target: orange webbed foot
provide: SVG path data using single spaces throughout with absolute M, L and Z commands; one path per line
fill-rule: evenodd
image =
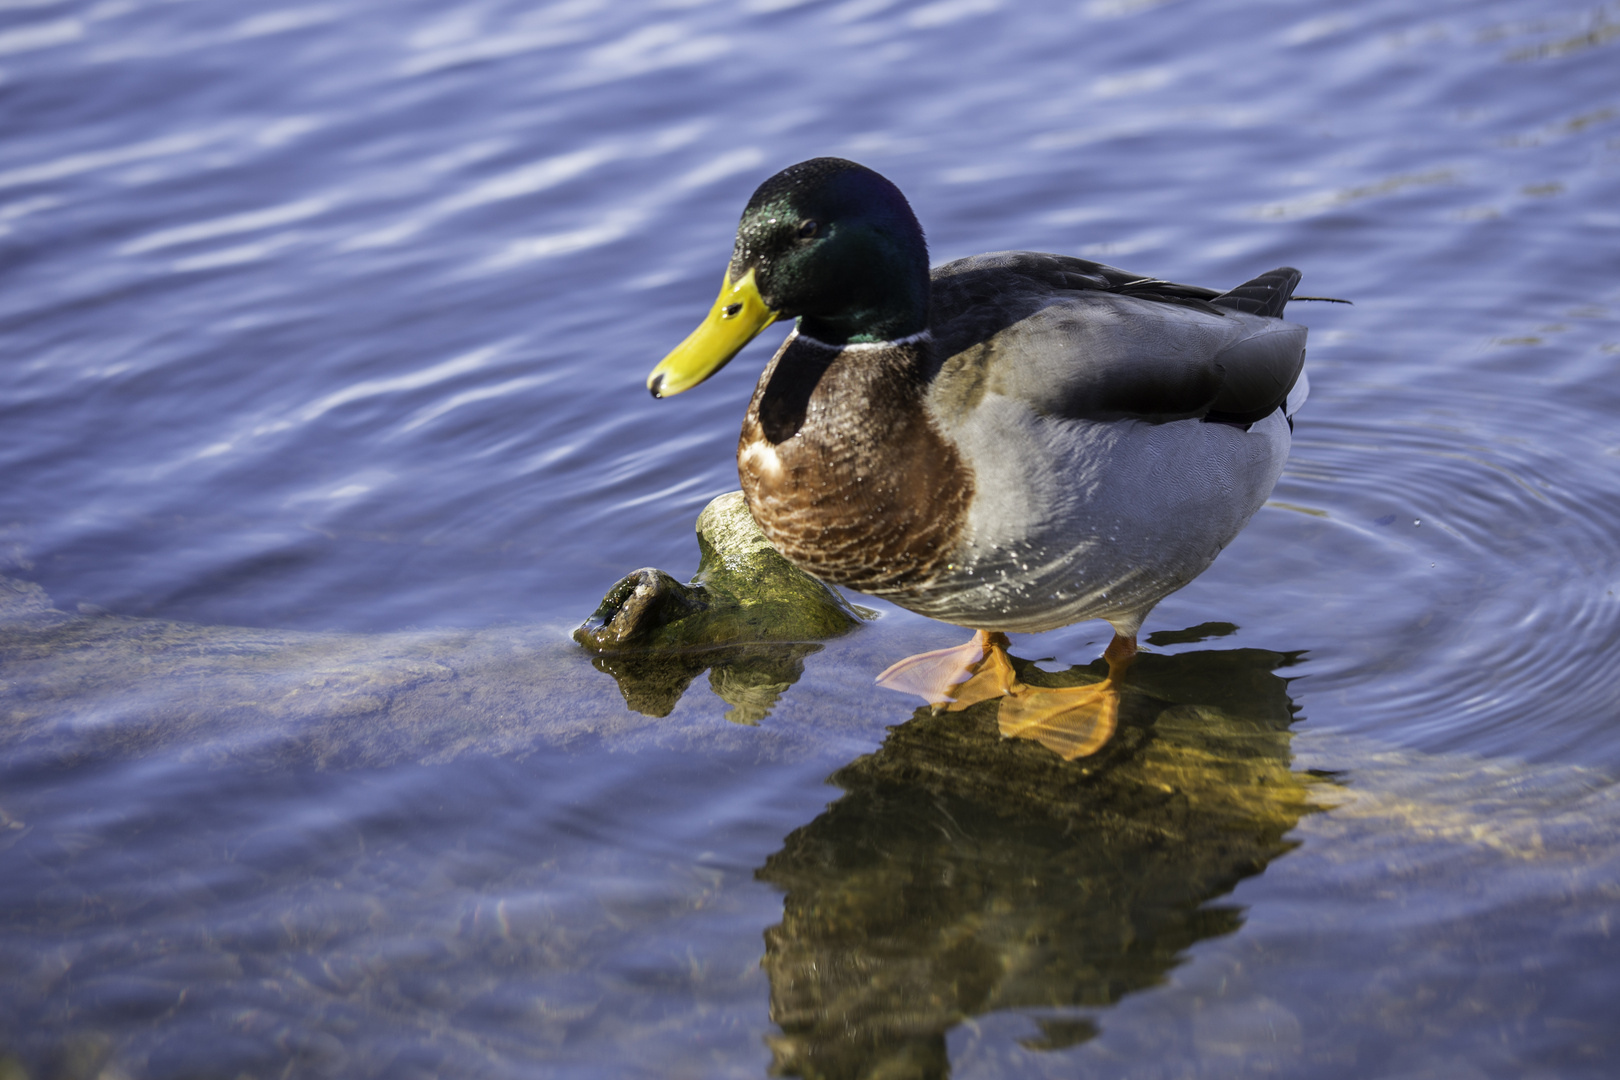
M 978 702 L 1010 693 L 1019 685 L 1005 651 L 1008 642 L 1004 634 L 978 631 L 969 642 L 959 646 L 913 655 L 893 664 L 877 677 L 876 684 L 884 688 L 921 697 L 931 705 L 956 711 Z
M 1022 686 L 1001 703 L 998 718 L 999 730 L 1003 737 L 1033 739 L 1068 762 L 1094 754 L 1104 747 L 1117 729 L 1123 677 L 1136 652 L 1135 639 L 1115 636 L 1104 656 L 1109 666 L 1109 677 L 1098 683 L 1079 687 L 1051 688 Z
M 1056 689 L 1032 686 L 1019 682 L 1006 651 L 1009 642 L 1003 633 L 979 631 L 964 645 L 914 655 L 889 666 L 876 680 L 881 687 L 921 697 L 937 710 L 959 711 L 986 700 L 1002 698 L 997 722 L 1002 737 L 1034 739 L 1068 762 L 1097 753 L 1117 730 L 1123 677 L 1137 651 L 1134 637 L 1115 636 L 1104 654 L 1110 673 L 1101 683 Z
M 1003 701 L 998 716 L 999 729 L 1002 737 L 1033 739 L 1068 761 L 1095 754 L 1111 739 L 1117 727 L 1120 693 L 1108 680 L 1093 685 L 1058 689 L 1029 687 Z

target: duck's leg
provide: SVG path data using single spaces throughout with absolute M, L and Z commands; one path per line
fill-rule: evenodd
M 1067 761 L 1097 753 L 1109 740 L 1117 727 L 1122 679 L 1137 651 L 1135 634 L 1124 635 L 1116 633 L 1103 655 L 1110 672 L 1102 682 L 1084 686 L 1061 688 L 1020 686 L 1001 702 L 998 719 L 1000 732 L 1004 737 L 1035 739 Z
M 1005 635 L 998 632 L 976 631 L 973 638 L 963 645 L 907 657 L 888 668 L 877 677 L 877 686 L 918 696 L 937 708 L 943 706 L 955 711 L 980 701 L 1010 693 L 1019 687 L 1005 651 L 1009 643 Z

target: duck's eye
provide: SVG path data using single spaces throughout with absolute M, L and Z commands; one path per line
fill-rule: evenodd
M 815 237 L 819 231 L 819 223 L 814 220 L 808 219 L 800 223 L 797 232 L 798 237 L 802 239 L 810 239 Z
M 727 319 L 734 318 L 741 310 L 743 305 L 740 303 L 733 303 L 726 306 L 722 311 L 722 318 Z

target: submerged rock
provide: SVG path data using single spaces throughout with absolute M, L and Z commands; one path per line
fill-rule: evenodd
M 643 579 L 633 574 L 610 594 L 597 625 L 598 655 L 588 659 L 553 626 L 351 634 L 200 625 L 59 611 L 39 585 L 0 577 L 0 750 L 63 762 L 104 754 L 132 754 L 206 739 L 218 753 L 338 765 L 452 758 L 467 752 L 526 753 L 538 743 L 566 744 L 586 737 L 626 741 L 648 727 L 618 704 L 619 695 L 636 714 L 665 718 L 694 679 L 706 670 L 732 721 L 757 724 L 802 673 L 804 658 L 861 623 L 859 613 L 826 586 L 799 572 L 768 547 L 737 493 L 716 499 L 697 521 L 702 563 L 691 587 L 654 571 L 642 571 L 653 583 L 636 598 Z M 614 695 L 597 671 L 613 675 L 621 694 Z

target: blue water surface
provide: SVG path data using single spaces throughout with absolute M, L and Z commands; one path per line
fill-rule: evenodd
M 1231 623 L 1221 647 L 1286 654 L 1298 761 L 1371 802 L 1303 818 L 1277 861 L 1220 902 L 1241 916 L 1170 949 L 1160 980 L 1101 1001 L 968 1008 L 939 1036 L 953 1075 L 1602 1076 L 1613 1070 L 1615 852 L 1604 840 L 1620 733 L 1620 5 L 1589 0 L 1314 4 L 1298 0 L 515 2 L 511 0 L 0 0 L 0 573 L 71 613 L 348 642 L 412 633 L 523 633 L 603 688 L 590 709 L 624 712 L 612 682 L 566 641 L 613 581 L 640 565 L 691 573 L 697 511 L 735 484 L 736 429 L 776 328 L 698 391 L 655 402 L 642 380 L 712 303 L 741 207 L 760 180 L 803 157 L 845 155 L 885 173 L 911 198 L 937 262 L 988 250 L 1032 247 L 1223 289 L 1280 264 L 1303 269 L 1302 292 L 1354 300 L 1289 308 L 1310 330 L 1311 397 L 1275 498 L 1205 576 L 1158 607 L 1146 631 Z M 913 716 L 910 703 L 872 696 L 870 677 L 910 649 L 951 645 L 959 632 L 882 605 L 858 644 L 817 654 L 758 727 L 740 728 L 701 679 L 672 714 L 681 734 L 437 748 L 378 757 L 234 756 L 206 721 L 152 743 L 116 742 L 136 706 L 75 668 L 49 704 L 0 666 L 11 715 L 0 772 L 0 1056 L 27 1076 L 514 1075 L 861 1075 L 791 1057 L 760 939 L 785 911 L 766 862 L 841 793 L 823 781 Z M 1095 659 L 1106 629 L 1094 623 L 1014 641 L 1053 670 Z M 142 722 L 185 710 L 142 683 Z M 893 1075 L 943 1075 L 939 1061 L 887 1059 Z

